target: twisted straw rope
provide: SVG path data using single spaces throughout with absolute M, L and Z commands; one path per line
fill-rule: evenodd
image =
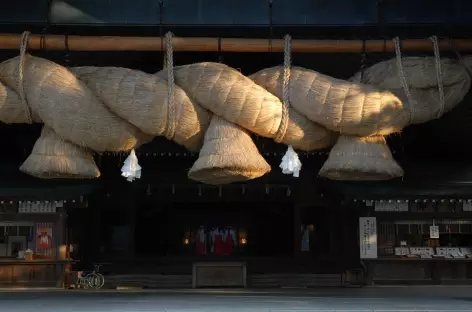
M 168 77 L 167 85 L 168 87 L 168 100 L 167 123 L 165 133 L 166 138 L 170 140 L 174 137 L 176 129 L 176 112 L 174 90 L 175 79 L 174 77 L 173 54 L 173 44 L 172 39 L 173 35 L 170 31 L 165 35 L 166 39 L 166 66 Z
M 444 90 L 442 74 L 442 66 L 440 57 L 439 44 L 437 36 L 433 36 L 429 38 L 433 43 L 433 44 L 435 59 L 436 75 L 438 84 L 439 94 L 440 105 L 440 109 L 438 113 L 437 118 L 439 118 L 444 114 L 445 102 Z
M 282 111 L 281 122 L 277 131 L 276 136 L 274 140 L 278 143 L 282 142 L 288 127 L 289 117 L 289 109 L 290 105 L 289 98 L 289 85 L 291 74 L 291 36 L 287 34 L 284 38 L 284 61 L 283 84 L 283 89 L 282 102 L 283 100 Z
M 410 123 L 413 118 L 411 117 L 415 114 L 414 113 L 415 102 L 411 93 L 406 79 L 406 75 L 404 71 L 401 50 L 400 45 L 400 41 L 399 37 L 394 37 L 396 38 L 393 38 L 396 56 L 397 66 L 400 75 L 400 83 L 404 91 L 408 101 L 411 104 L 409 105 L 410 115 L 409 121 Z
M 436 118 L 440 118 L 444 114 L 445 102 L 444 87 L 443 85 L 442 68 L 439 49 L 439 44 L 437 36 L 433 36 L 429 38 L 433 43 L 435 60 L 436 75 L 438 84 L 439 94 L 440 108 L 436 117 Z M 406 75 L 403 68 L 402 55 L 400 45 L 400 40 L 398 36 L 392 39 L 394 41 L 397 65 L 400 75 L 400 82 L 405 93 L 407 98 L 408 102 L 413 104 L 409 104 L 410 112 L 410 123 L 414 114 L 414 100 L 409 88 L 406 78 Z
M 31 110 L 27 102 L 24 86 L 24 68 L 25 64 L 26 52 L 29 40 L 30 32 L 28 31 L 24 31 L 21 37 L 20 44 L 20 58 L 18 68 L 18 86 L 19 94 L 22 104 L 26 108 L 25 110 L 28 124 L 32 124 L 33 123 Z

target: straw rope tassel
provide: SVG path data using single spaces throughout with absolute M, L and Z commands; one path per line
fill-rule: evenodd
M 288 127 L 289 117 L 289 109 L 290 105 L 289 98 L 289 85 L 291 74 L 291 36 L 287 34 L 284 38 L 284 63 L 282 87 L 282 99 L 283 103 L 282 108 L 282 117 L 275 141 L 281 143 Z M 285 174 L 291 174 L 295 177 L 299 177 L 299 173 L 301 169 L 302 165 L 297 154 L 291 145 L 289 145 L 280 165 L 281 170 Z

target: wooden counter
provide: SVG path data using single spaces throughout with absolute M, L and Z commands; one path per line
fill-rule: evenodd
M 443 258 L 431 258 L 427 259 L 421 258 L 403 258 L 389 257 L 391 258 L 365 259 L 362 262 L 367 272 L 366 281 L 367 285 L 428 285 L 467 285 L 472 284 L 472 259 L 468 258 L 462 259 L 455 258 L 451 259 Z
M 0 259 L 0 287 L 61 287 L 66 269 L 73 261 L 61 260 L 34 260 L 32 261 L 16 259 Z

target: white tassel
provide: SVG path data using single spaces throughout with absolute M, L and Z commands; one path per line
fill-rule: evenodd
M 285 154 L 282 159 L 280 166 L 281 169 L 283 174 L 292 174 L 294 178 L 295 177 L 298 177 L 302 167 L 302 165 L 297 154 L 292 147 L 293 146 L 288 146 L 288 148 Z
M 131 182 L 138 178 L 138 180 L 141 176 L 141 167 L 138 163 L 138 160 L 136 155 L 134 149 L 130 152 L 130 154 L 124 162 L 124 164 L 121 170 L 122 172 L 122 176 L 128 179 L 126 180 L 130 182 Z

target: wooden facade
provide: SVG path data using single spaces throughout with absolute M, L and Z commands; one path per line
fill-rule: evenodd
M 351 281 L 350 272 L 361 270 L 368 283 L 469 283 L 471 267 L 468 259 L 411 259 L 386 255 L 382 258 L 361 261 L 359 249 L 359 217 L 376 217 L 385 229 L 398 222 L 440 219 L 470 221 L 471 215 L 463 211 L 421 213 L 417 211 L 395 212 L 376 212 L 361 201 L 469 200 L 472 196 L 468 186 L 472 180 L 469 168 L 471 153 L 470 121 L 472 114 L 472 99 L 469 94 L 459 106 L 438 120 L 406 128 L 400 135 L 388 137 L 388 142 L 395 158 L 405 170 L 405 179 L 371 183 L 345 183 L 322 180 L 316 176 L 329 151 L 299 153 L 304 168 L 299 179 L 281 175 L 278 166 L 286 148 L 266 139 L 253 137 L 257 147 L 273 168 L 271 173 L 260 179 L 246 183 L 217 187 L 203 185 L 187 180 L 187 171 L 198 156 L 160 137 L 136 151 L 144 173 L 140 180 L 128 184 L 120 175 L 120 166 L 127 155 L 107 153 L 94 156 L 103 176 L 94 181 L 41 181 L 19 173 L 18 168 L 28 155 L 40 133 L 40 125 L 0 125 L 2 144 L 0 191 L 0 199 L 15 206 L 14 211 L 0 210 L 0 229 L 11 225 L 36 227 L 41 223 L 52 223 L 55 250 L 50 250 L 49 258 L 30 263 L 24 260 L 2 259 L 2 249 L 9 258 L 9 249 L 0 243 L 0 284 L 14 285 L 28 281 L 55 284 L 64 264 L 58 257 L 58 245 L 74 244 L 74 270 L 90 270 L 94 262 L 107 262 L 109 285 L 146 285 L 150 287 L 192 287 L 192 264 L 203 261 L 245 263 L 248 287 L 310 286 L 337 286 Z M 175 0 L 169 1 L 137 0 L 133 2 L 102 1 L 100 5 L 82 0 L 61 1 L 37 0 L 24 11 L 24 0 L 5 3 L 0 15 L 4 31 L 20 34 L 25 31 L 63 35 L 161 36 L 169 30 L 182 37 L 200 37 L 267 38 L 267 53 L 229 53 L 222 49 L 209 53 L 175 52 L 175 65 L 206 61 L 223 62 L 248 74 L 283 63 L 283 53 L 270 53 L 270 41 L 290 33 L 294 39 L 355 39 L 359 42 L 367 38 L 381 40 L 394 37 L 426 38 L 433 34 L 446 37 L 468 38 L 471 30 L 470 5 L 467 1 L 412 1 L 342 0 L 318 3 L 311 1 L 203 1 Z M 154 51 L 102 52 L 50 51 L 43 46 L 36 54 L 66 66 L 94 65 L 127 67 L 153 73 L 163 68 L 163 53 Z M 347 80 L 360 68 L 394 56 L 384 50 L 377 53 L 293 54 L 291 63 Z M 231 226 L 238 231 L 238 243 L 243 237 L 247 242 L 228 256 L 213 255 L 210 249 L 205 257 L 195 253 L 195 234 L 201 225 L 206 228 Z M 18 211 L 20 201 L 56 201 L 74 200 L 82 205 L 67 205 L 65 209 L 54 214 L 23 214 Z M 0 61 L 18 55 L 16 50 L 0 51 Z M 306 228 L 310 229 L 308 246 L 301 247 Z M 393 244 L 384 243 L 383 249 L 393 248 L 403 240 L 395 238 Z M 444 52 L 441 56 L 458 58 L 455 52 Z M 433 53 L 408 52 L 408 55 L 429 55 Z

